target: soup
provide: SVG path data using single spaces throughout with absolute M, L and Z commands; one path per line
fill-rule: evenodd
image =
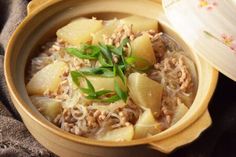
M 184 116 L 193 102 L 197 88 L 197 74 L 194 63 L 189 57 L 185 56 L 184 51 L 176 45 L 170 37 L 162 32 L 158 31 L 158 20 L 135 16 L 130 16 L 121 19 L 101 20 L 94 18 L 90 19 L 86 18 L 81 18 L 74 20 L 65 26 L 57 30 L 56 37 L 43 45 L 39 50 L 39 54 L 30 60 L 30 66 L 26 75 L 26 88 L 32 102 L 43 115 L 50 121 L 62 129 L 73 134 L 98 140 L 115 141 L 129 141 L 134 139 L 143 138 L 157 134 L 167 129 L 173 125 Z

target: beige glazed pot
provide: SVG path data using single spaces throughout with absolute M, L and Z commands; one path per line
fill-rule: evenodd
M 211 119 L 207 109 L 208 104 L 217 84 L 218 72 L 214 69 L 205 61 L 196 55 L 194 50 L 190 48 L 168 24 L 163 18 L 162 6 L 159 0 L 98 0 L 42 0 L 33 0 L 28 7 L 28 15 L 12 36 L 7 49 L 5 60 L 5 72 L 7 83 L 12 99 L 26 126 L 33 136 L 44 146 L 51 151 L 60 156 L 72 157 L 85 156 L 140 156 L 162 155 L 162 153 L 169 153 L 178 147 L 191 142 L 197 138 L 203 130 L 209 127 L 211 123 Z M 58 28 L 64 25 L 74 18 L 84 16 L 91 17 L 93 16 L 104 19 L 124 17 L 133 14 L 158 19 L 160 26 L 164 32 L 171 36 L 182 46 L 185 51 L 187 56 L 191 57 L 195 61 L 198 73 L 198 89 L 196 97 L 190 109 L 184 117 L 172 127 L 154 136 L 142 139 L 135 140 L 128 142 L 103 142 L 77 136 L 63 131 L 45 119 L 32 104 L 26 91 L 24 78 L 25 74 L 26 64 L 35 49 L 49 38 L 53 36 Z

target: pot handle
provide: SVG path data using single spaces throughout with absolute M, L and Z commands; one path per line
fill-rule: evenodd
M 190 143 L 200 136 L 201 133 L 211 125 L 212 121 L 208 111 L 207 109 L 204 114 L 201 117 L 188 127 L 179 133 L 178 133 L 171 137 L 163 140 L 150 143 L 149 144 L 151 148 L 162 152 L 167 154 L 172 152 L 175 149 L 180 146 Z

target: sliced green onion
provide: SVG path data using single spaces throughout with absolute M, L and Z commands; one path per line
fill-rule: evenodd
M 98 67 L 94 67 L 96 68 L 84 68 L 80 69 L 80 72 L 85 75 L 97 75 L 105 77 L 114 77 L 113 71 L 108 68 Z
M 99 47 L 101 50 L 101 52 L 106 60 L 107 63 L 109 64 L 113 64 L 112 57 L 112 55 L 109 49 L 106 45 L 99 43 Z
M 126 57 L 125 60 L 127 64 L 132 65 L 137 61 L 136 57 L 135 57 L 129 56 L 131 57 Z
M 70 54 L 82 59 L 89 59 L 93 60 L 94 59 L 98 59 L 99 53 L 100 53 L 100 49 L 99 49 L 95 46 L 90 46 L 85 49 L 87 50 L 82 49 L 78 50 L 80 49 L 74 48 L 66 48 L 65 50 Z M 88 52 L 89 50 L 89 54 Z
M 113 63 L 108 63 L 106 59 L 103 54 L 100 53 L 98 59 L 99 63 L 104 67 L 113 67 Z
M 124 84 L 126 84 L 126 78 L 121 68 L 121 66 L 119 66 L 116 64 L 115 63 L 113 70 L 114 74 L 118 75 L 121 79 Z
M 72 80 L 78 87 L 79 85 L 79 79 L 77 78 L 83 77 L 83 74 L 80 73 L 76 71 L 72 71 L 70 72 L 72 79 Z
M 121 98 L 119 99 L 121 99 L 125 102 L 126 102 L 128 95 L 127 97 L 127 92 L 123 91 L 119 86 L 119 85 L 115 79 L 114 86 L 116 94 Z

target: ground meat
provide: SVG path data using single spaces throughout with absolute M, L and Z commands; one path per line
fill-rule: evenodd
M 159 60 L 163 58 L 165 54 L 167 49 L 162 37 L 163 33 L 161 32 L 159 33 L 153 30 L 148 30 L 150 31 L 145 31 L 140 34 L 142 34 L 147 33 L 149 36 L 152 42 L 153 49 L 155 53 L 157 59 L 159 59 Z
M 179 60 L 180 71 L 181 71 L 179 74 L 179 81 L 181 84 L 180 89 L 185 92 L 186 92 L 192 89 L 193 85 L 191 74 L 188 69 L 185 63 L 184 62 L 183 57 L 180 57 Z
M 176 97 L 174 96 L 169 96 L 171 95 L 164 90 L 162 98 L 161 107 L 161 112 L 159 116 L 155 118 L 159 119 L 157 120 L 163 123 L 161 123 L 162 125 L 162 130 L 167 129 L 169 127 L 170 127 L 172 116 L 173 116 L 176 105 Z
M 115 45 L 117 48 L 123 40 L 124 39 L 128 37 L 131 41 L 134 40 L 134 34 L 132 30 L 132 24 L 131 26 L 125 25 L 121 25 L 119 26 L 115 29 L 113 34 L 110 36 L 108 36 L 104 35 L 103 38 L 105 44 L 110 45 Z
M 174 114 L 175 109 L 178 104 L 178 102 L 180 102 L 185 101 L 180 97 L 179 96 L 183 93 L 194 93 L 193 83 L 192 81 L 191 74 L 184 60 L 184 56 L 180 53 L 179 52 L 177 56 L 175 52 L 166 52 L 164 56 L 164 59 L 154 65 L 154 69 L 150 70 L 149 74 L 148 75 L 151 79 L 155 80 L 162 84 L 164 88 L 164 93 L 162 98 L 161 109 L 161 113 L 159 117 L 156 118 L 161 122 L 162 126 L 162 129 L 166 129 L 170 127 L 172 118 Z M 193 101 L 189 101 L 188 104 L 184 104 L 189 107 Z
M 155 80 L 160 81 L 164 86 L 168 87 L 171 91 L 172 92 L 178 92 L 180 89 L 182 92 L 186 92 L 192 90 L 193 83 L 192 82 L 191 74 L 188 69 L 183 59 L 183 55 L 175 55 L 175 53 L 173 53 L 169 52 L 169 53 L 165 58 L 165 59 L 161 61 L 161 62 L 154 65 L 155 70 L 152 70 L 149 75 L 149 77 Z
M 114 129 L 126 126 L 128 126 L 135 123 L 139 117 L 139 115 L 134 114 L 137 113 L 142 113 L 142 111 L 137 105 L 133 106 L 131 102 L 122 108 L 118 108 L 113 111 L 101 111 L 97 109 L 86 108 L 86 107 L 79 105 L 75 106 L 71 108 L 64 108 L 62 113 L 57 116 L 54 120 L 53 122 L 58 126 L 64 130 L 72 133 L 77 135 L 94 138 L 96 134 L 104 132 L 107 130 Z
M 166 47 L 161 39 L 162 38 L 159 38 L 153 42 L 153 48 L 155 52 L 156 56 L 158 59 L 163 58 L 163 56 L 164 56 L 166 51 Z

